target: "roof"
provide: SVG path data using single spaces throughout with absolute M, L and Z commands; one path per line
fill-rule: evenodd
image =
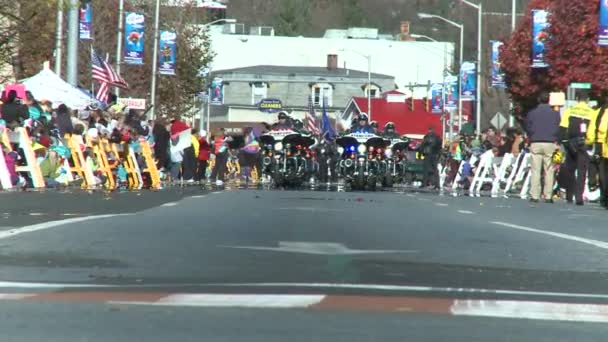
M 321 76 L 330 77 L 353 78 L 368 78 L 368 73 L 363 71 L 341 68 L 333 69 L 329 69 L 326 67 L 291 66 L 260 65 L 247 67 L 214 71 L 214 74 L 220 74 L 224 75 L 229 74 L 248 74 L 271 75 L 289 75 L 293 74 L 295 76 Z M 383 74 L 373 73 L 370 75 L 374 79 L 394 79 L 394 76 L 387 75 Z
M 389 122 L 395 122 L 396 130 L 401 134 L 420 134 L 425 135 L 428 131 L 429 127 L 433 127 L 436 132 L 442 132 L 442 127 L 441 114 L 431 113 L 426 111 L 425 100 L 414 100 L 414 111 L 409 111 L 409 106 L 407 102 L 388 102 L 383 98 L 372 98 L 371 103 L 372 111 L 371 120 L 378 122 L 378 126 L 382 127 Z M 363 97 L 354 97 L 353 100 L 360 112 L 368 112 L 367 98 Z

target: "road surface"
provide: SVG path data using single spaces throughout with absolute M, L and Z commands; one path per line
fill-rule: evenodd
M 604 341 L 608 331 L 608 231 L 604 226 L 608 212 L 595 206 L 575 207 L 564 203 L 531 205 L 523 200 L 441 196 L 408 192 L 349 193 L 339 192 L 244 190 L 207 191 L 192 189 L 105 195 L 97 193 L 3 193 L 0 226 L 0 329 L 9 341 L 164 341 L 172 339 L 178 341 L 459 341 Z

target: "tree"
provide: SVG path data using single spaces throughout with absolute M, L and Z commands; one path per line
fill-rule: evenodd
M 343 27 L 362 27 L 367 25 L 367 20 L 366 15 L 361 6 L 359 0 L 343 0 Z
M 297 36 L 308 30 L 310 23 L 310 8 L 308 3 L 297 0 L 281 0 L 279 7 L 279 12 L 276 24 L 277 34 L 287 36 Z
M 573 82 L 591 82 L 595 95 L 608 90 L 608 66 L 605 62 L 606 58 L 606 53 L 603 48 L 598 46 L 598 3 L 594 0 L 581 0 L 573 2 L 566 0 L 540 0 L 531 2 L 529 9 L 538 8 L 544 8 L 550 11 L 548 32 L 551 38 L 546 42 L 546 60 L 550 67 L 546 69 L 538 70 L 530 68 L 532 32 L 532 18 L 529 14 L 516 31 L 505 44 L 501 56 L 502 67 L 505 72 L 510 93 L 521 113 L 535 104 L 535 98 L 539 91 L 565 91 L 569 84 Z
M 507 87 L 509 93 L 513 101 L 517 113 L 521 113 L 528 109 L 536 103 L 536 97 L 541 90 L 546 90 L 551 88 L 551 83 L 546 69 L 533 69 L 531 60 L 532 50 L 532 16 L 531 11 L 534 9 L 549 9 L 554 0 L 533 0 L 528 7 L 527 14 L 510 37 L 502 47 L 500 58 L 502 70 L 505 72 Z
M 188 116 L 197 105 L 196 94 L 205 89 L 205 80 L 198 74 L 202 67 L 210 64 L 214 56 L 210 44 L 208 32 L 199 25 L 192 24 L 204 21 L 204 13 L 196 10 L 193 1 L 179 8 L 166 7 L 168 0 L 163 0 L 160 15 L 161 30 L 170 30 L 177 33 L 177 56 L 175 76 L 158 75 L 157 101 L 156 111 L 157 115 Z M 31 76 L 40 70 L 41 63 L 53 59 L 55 22 L 43 13 L 55 13 L 57 0 L 29 0 L 21 3 L 18 31 L 20 38 L 17 43 L 18 51 L 17 65 L 21 71 L 19 77 Z M 112 65 L 116 66 L 115 55 L 117 40 L 118 16 L 118 0 L 93 0 L 93 41 L 79 41 L 79 83 L 83 88 L 98 87 L 91 79 L 90 51 L 92 47 L 105 56 L 106 52 Z M 152 61 L 154 20 L 155 7 L 153 2 L 145 1 L 125 1 L 125 11 L 133 11 L 144 14 L 146 21 L 145 36 L 144 65 L 122 64 L 121 74 L 130 85 L 130 89 L 122 91 L 121 96 L 137 98 L 150 98 L 151 64 L 159 61 Z M 0 48 L 2 43 L 2 37 L 0 33 Z

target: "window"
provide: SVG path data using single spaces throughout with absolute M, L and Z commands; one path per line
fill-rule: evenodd
M 322 84 L 316 84 L 312 86 L 312 93 L 311 95 L 313 99 L 313 104 L 316 106 L 322 106 L 325 99 L 325 105 L 330 108 L 333 104 L 333 87 L 329 84 Z
M 267 92 L 268 86 L 266 83 L 260 82 L 258 83 L 254 83 L 251 85 L 252 89 L 252 105 L 256 105 L 263 99 L 267 97 Z
M 372 83 L 371 86 L 370 88 L 369 86 L 369 94 L 371 98 L 381 97 L 380 96 L 381 90 L 379 87 Z M 363 87 L 364 92 L 364 96 L 367 97 L 368 95 L 368 86 L 366 83 Z

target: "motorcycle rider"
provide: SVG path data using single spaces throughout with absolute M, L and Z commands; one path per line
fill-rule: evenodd
M 369 125 L 369 121 L 368 117 L 366 113 L 360 113 L 358 117 L 358 122 L 356 127 L 353 127 L 351 131 L 354 133 L 368 133 L 372 134 L 376 131 Z
M 286 112 L 282 111 L 278 113 L 278 122 L 273 125 L 272 128 L 274 130 L 293 130 L 294 126 L 292 121 Z
M 401 138 L 397 132 L 396 131 L 395 125 L 393 122 L 389 122 L 384 126 L 383 137 L 383 138 L 390 139 L 399 139 Z

